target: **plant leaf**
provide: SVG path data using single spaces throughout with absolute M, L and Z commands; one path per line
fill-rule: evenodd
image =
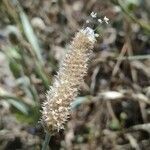
M 40 46 L 39 46 L 37 37 L 36 36 L 31 25 L 27 16 L 23 11 L 24 10 L 20 9 L 20 16 L 22 23 L 24 31 L 24 32 L 28 40 L 32 46 L 34 50 L 37 57 L 41 63 L 43 63 L 43 59 L 42 59 Z
M 28 110 L 29 110 L 27 106 L 23 103 L 12 99 L 8 99 L 8 102 L 16 108 L 21 112 L 27 115 L 28 115 Z

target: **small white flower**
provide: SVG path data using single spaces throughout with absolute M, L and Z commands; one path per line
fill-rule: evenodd
M 88 20 L 86 20 L 87 25 L 89 23 L 91 22 Z
M 90 14 L 92 18 L 96 18 L 97 17 L 97 13 L 91 12 L 91 14 Z
M 98 21 L 101 25 L 102 21 L 103 23 L 102 19 L 98 19 Z
M 95 35 L 94 33 L 95 37 L 99 37 L 99 34 L 96 33 Z
M 105 16 L 104 19 L 105 23 L 108 24 L 109 19 Z

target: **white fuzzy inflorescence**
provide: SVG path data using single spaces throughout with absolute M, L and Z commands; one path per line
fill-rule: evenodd
M 87 68 L 88 62 L 90 58 L 95 41 L 95 36 L 94 32 L 91 28 L 87 27 L 86 29 L 83 29 L 78 32 L 73 40 L 71 44 L 71 49 L 66 53 L 65 57 L 61 63 L 57 76 L 56 76 L 53 84 L 48 91 L 46 97 L 47 97 L 44 103 L 43 102 L 42 118 L 42 122 L 46 130 L 50 132 L 58 131 L 61 129 L 63 129 L 66 122 L 67 121 L 70 114 L 70 104 L 72 100 L 76 97 L 79 89 L 87 72 Z
M 89 27 L 87 27 L 84 29 L 80 31 L 87 36 L 91 42 L 93 42 L 97 39 L 95 39 L 95 34 L 93 29 Z

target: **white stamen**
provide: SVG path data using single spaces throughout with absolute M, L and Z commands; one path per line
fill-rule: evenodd
M 87 25 L 89 23 L 91 22 L 88 20 L 86 20 Z
M 98 19 L 98 21 L 101 25 L 102 21 L 103 23 L 102 19 Z
M 98 35 L 96 32 L 95 37 L 99 37 L 99 33 Z
M 92 18 L 96 18 L 97 17 L 97 13 L 91 12 L 91 14 L 90 14 Z
M 104 19 L 105 23 L 108 24 L 109 19 L 105 16 Z

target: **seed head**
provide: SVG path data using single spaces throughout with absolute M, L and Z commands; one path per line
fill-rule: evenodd
M 83 29 L 78 32 L 72 42 L 70 50 L 67 52 L 62 62 L 61 62 L 59 70 L 57 75 L 54 80 L 53 84 L 47 92 L 45 102 L 43 103 L 42 112 L 42 123 L 43 125 L 47 131 L 52 132 L 59 131 L 60 129 L 64 129 L 64 126 L 70 115 L 70 108 L 71 110 L 70 104 L 73 99 L 77 96 L 78 91 L 84 80 L 83 79 L 87 72 L 87 68 L 88 62 L 90 58 L 95 41 L 95 36 L 94 32 L 91 28 L 87 27 L 86 29 Z

